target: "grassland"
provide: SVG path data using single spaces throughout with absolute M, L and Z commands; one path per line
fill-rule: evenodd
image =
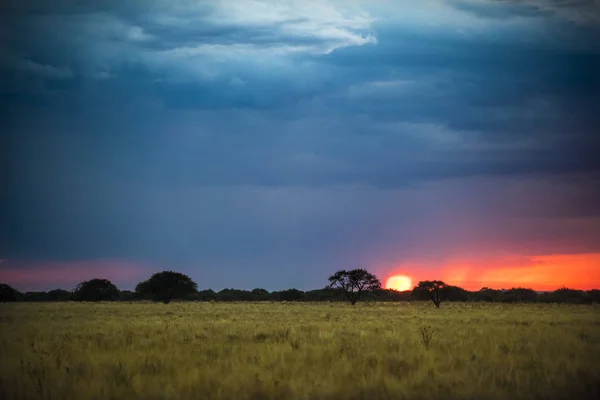
M 600 398 L 600 306 L 562 305 L 443 304 L 439 310 L 429 303 L 363 303 L 354 307 L 340 303 L 173 303 L 168 305 L 144 303 L 50 303 L 0 304 L 0 398 L 8 400 L 19 399 L 291 399 L 585 399 Z

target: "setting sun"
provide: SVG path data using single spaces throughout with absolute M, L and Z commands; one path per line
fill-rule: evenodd
M 412 281 L 410 277 L 402 275 L 396 275 L 388 278 L 385 285 L 386 289 L 393 289 L 399 291 L 406 291 L 412 289 Z

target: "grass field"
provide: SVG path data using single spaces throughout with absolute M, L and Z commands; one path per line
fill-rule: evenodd
M 430 303 L 362 303 L 354 307 L 341 303 L 173 303 L 169 305 L 144 303 L 48 303 L 0 304 L 0 399 L 19 399 L 338 399 L 600 399 L 600 307 L 564 305 L 443 304 L 439 310 Z

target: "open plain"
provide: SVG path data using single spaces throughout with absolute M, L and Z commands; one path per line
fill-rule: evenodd
M 445 303 L 438 309 L 426 302 L 400 303 L 360 303 L 353 307 L 345 303 L 219 303 L 185 302 L 168 304 L 142 303 L 0 303 L 0 398 L 8 400 L 44 399 L 142 399 L 146 400 L 187 399 L 370 399 L 600 399 L 600 305 Z

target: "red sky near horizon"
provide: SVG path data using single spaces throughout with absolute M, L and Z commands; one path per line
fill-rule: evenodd
M 74 261 L 62 262 L 54 261 L 33 263 L 24 267 L 1 266 L 3 260 L 0 260 L 0 281 L 8 284 L 23 291 L 48 290 L 58 288 L 70 290 L 83 281 L 96 278 L 106 278 L 118 286 L 125 284 L 130 285 L 148 278 L 148 268 L 140 264 L 121 261 L 107 260 Z
M 510 257 L 491 261 L 451 260 L 438 267 L 418 262 L 401 262 L 394 268 L 384 267 L 375 268 L 374 271 L 384 283 L 388 277 L 395 275 L 405 275 L 410 277 L 415 285 L 420 280 L 440 279 L 450 284 L 462 287 L 468 290 L 478 290 L 485 286 L 496 289 L 519 287 L 525 287 L 540 291 L 553 290 L 563 287 L 585 290 L 600 289 L 600 253 L 553 255 L 529 257 Z M 20 268 L 0 263 L 0 282 L 5 282 L 21 290 L 47 290 L 53 288 L 72 289 L 78 282 L 99 277 L 109 279 L 118 286 L 130 285 L 147 278 L 152 271 L 147 265 L 111 260 L 101 261 L 42 262 Z
M 432 267 L 416 262 L 401 263 L 397 266 L 392 268 L 386 268 L 385 278 L 395 275 L 405 275 L 411 277 L 414 284 L 421 280 L 430 280 L 437 279 L 442 280 L 449 284 L 459 286 L 469 290 L 478 290 L 484 287 L 496 289 L 519 287 L 525 287 L 540 291 L 547 291 L 554 290 L 564 287 L 583 290 L 600 289 L 600 253 L 554 255 L 527 257 L 515 257 L 492 261 L 452 260 L 439 267 Z

